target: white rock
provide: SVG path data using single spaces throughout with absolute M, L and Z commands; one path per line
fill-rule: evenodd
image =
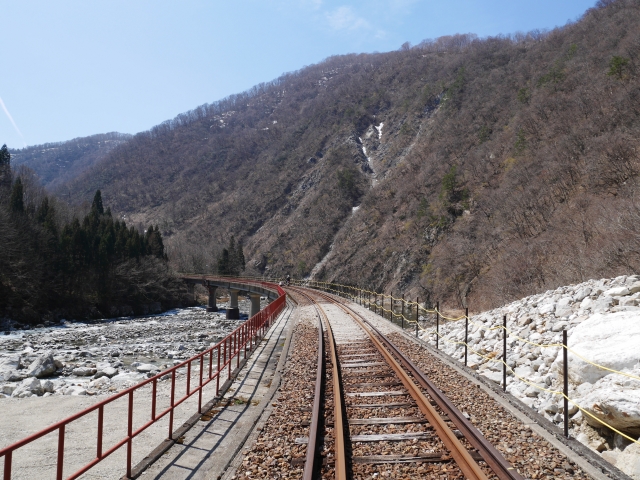
M 585 298 L 591 293 L 591 288 L 589 287 L 584 287 L 580 289 L 579 289 L 575 296 L 574 295 L 574 299 L 576 302 L 580 302 Z
M 607 314 L 595 314 L 575 327 L 569 340 L 569 348 L 592 362 L 614 370 L 620 371 L 633 368 L 639 362 L 638 349 L 640 342 L 640 314 L 635 312 L 619 312 Z M 586 382 L 593 383 L 610 373 L 585 361 L 569 351 L 568 355 L 569 367 L 569 376 L 572 383 L 579 385 Z M 555 371 L 561 371 L 562 365 L 562 351 L 558 351 L 558 356 L 554 364 Z
M 2 390 L 1 391 L 4 395 L 11 396 L 17 387 L 17 385 L 15 384 L 6 384 L 2 386 Z
M 623 287 L 615 287 L 608 290 L 603 293 L 604 296 L 616 297 L 629 295 L 631 292 L 628 287 L 621 286 Z
M 530 366 L 526 366 L 524 365 L 522 366 L 516 367 L 514 370 L 515 375 L 522 378 L 526 379 L 532 375 L 533 375 L 534 371 Z
M 114 368 L 110 366 L 107 366 L 96 372 L 94 379 L 95 378 L 105 377 L 111 378 L 118 374 L 119 373 L 118 369 Z
M 485 371 L 481 374 L 493 382 L 500 384 L 502 384 L 503 377 L 502 373 L 494 371 L 488 370 Z
M 554 313 L 556 308 L 556 304 L 554 303 L 550 303 L 542 305 L 538 308 L 538 313 L 542 315 L 547 314 Z
M 569 326 L 569 322 L 565 321 L 561 321 L 554 324 L 551 330 L 554 332 L 559 332 L 565 329 Z
M 23 380 L 12 393 L 12 397 L 22 398 L 34 395 L 42 395 L 44 392 L 40 380 L 34 377 L 30 377 Z
M 160 369 L 156 366 L 152 364 L 141 364 L 136 367 L 136 370 L 141 373 L 147 373 L 153 371 L 159 370 Z
M 580 406 L 599 419 L 615 428 L 624 432 L 629 430 L 640 429 L 640 389 L 637 381 L 632 387 L 626 387 L 615 383 L 608 377 L 596 383 L 592 391 L 577 401 Z M 587 414 L 586 419 L 589 424 L 596 427 L 602 427 L 602 425 Z
M 89 385 L 91 387 L 98 388 L 106 386 L 110 384 L 111 383 L 108 376 L 102 376 L 90 382 Z
M 615 466 L 635 480 L 640 480 L 640 445 L 636 444 L 632 444 L 619 454 L 616 461 Z
M 93 375 L 96 373 L 96 369 L 91 368 L 87 367 L 78 367 L 74 369 L 73 368 L 72 373 L 77 376 L 88 376 Z
M 29 376 L 33 376 L 37 378 L 44 378 L 51 375 L 56 372 L 57 368 L 55 361 L 52 354 L 50 353 L 38 357 L 28 368 L 26 374 Z

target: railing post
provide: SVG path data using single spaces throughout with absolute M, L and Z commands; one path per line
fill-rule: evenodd
M 12 455 L 13 451 L 10 451 L 5 454 L 4 459 L 4 480 L 9 480 L 11 479 Z
M 127 453 L 127 478 L 131 478 L 132 454 L 132 444 L 133 422 L 133 390 L 129 392 L 128 417 L 128 430 Z
M 503 336 L 503 391 L 507 392 L 506 391 L 507 381 L 507 334 L 508 336 L 507 327 L 507 317 L 505 314 L 503 317 L 503 329 L 504 327 Z
M 465 367 L 467 366 L 468 342 L 468 320 L 469 322 L 468 313 L 468 308 L 466 308 L 465 311 L 465 330 L 464 351 L 464 363 Z
M 57 480 L 62 480 L 63 478 L 64 457 L 65 429 L 64 423 L 59 429 L 58 447 L 57 464 Z
M 568 345 L 567 336 L 567 332 L 566 328 L 563 332 L 563 387 L 564 399 L 564 433 L 565 437 L 569 438 L 569 423 L 568 400 L 568 356 L 567 343 Z
M 191 361 L 190 359 L 187 363 L 187 376 L 186 389 L 186 393 L 188 396 L 191 392 L 190 391 L 191 371 Z
M 202 394 L 203 380 L 204 358 L 204 354 L 201 354 L 200 359 L 199 380 L 198 404 L 198 413 L 202 413 Z
M 170 403 L 171 409 L 169 415 L 169 432 L 168 439 L 172 440 L 173 428 L 174 413 L 175 395 L 175 385 L 176 371 L 175 368 L 172 372 L 172 381 L 171 388 Z
M 98 412 L 98 421 L 97 452 L 96 457 L 100 459 L 102 456 L 103 431 L 104 415 L 104 405 L 100 405 Z M 155 421 L 155 414 L 154 412 L 153 417 Z M 152 406 L 155 407 L 155 405 Z
M 404 331 L 404 318 L 405 300 L 405 296 L 403 292 L 402 296 L 401 311 L 401 326 Z
M 419 336 L 419 297 L 416 297 L 416 326 L 415 330 L 416 338 L 420 337 Z
M 439 349 L 439 321 L 440 315 L 439 302 L 437 302 L 436 307 L 436 349 Z
M 222 372 L 220 360 L 221 360 L 221 344 L 218 345 L 217 358 L 217 367 L 216 388 L 216 396 L 220 395 L 219 394 L 220 380 L 221 370 Z

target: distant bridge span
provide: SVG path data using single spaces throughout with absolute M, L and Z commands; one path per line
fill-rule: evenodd
M 265 296 L 271 301 L 275 300 L 279 295 L 278 291 L 273 288 L 273 284 L 253 279 L 204 275 L 181 275 L 191 292 L 196 284 L 200 284 L 207 288 L 209 293 L 207 311 L 212 312 L 218 311 L 216 300 L 216 292 L 217 288 L 222 288 L 227 289 L 230 293 L 230 302 L 226 312 L 226 319 L 239 319 L 238 294 L 249 294 L 251 301 L 251 306 L 249 318 L 256 314 L 260 311 L 260 297 Z

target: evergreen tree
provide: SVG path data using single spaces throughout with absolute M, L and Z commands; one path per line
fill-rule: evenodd
M 242 241 L 239 241 L 238 244 L 237 250 L 238 268 L 241 272 L 245 270 L 245 259 L 243 251 L 243 245 Z
M 10 199 L 10 210 L 15 213 L 24 213 L 24 201 L 23 199 L 24 195 L 24 191 L 22 182 L 20 176 L 16 181 L 13 186 Z
M 230 273 L 229 257 L 229 252 L 226 248 L 222 250 L 222 253 L 218 260 L 217 270 L 219 275 L 229 275 Z
M 94 196 L 94 197 L 91 209 L 91 213 L 95 213 L 97 215 L 103 215 L 104 213 L 104 209 L 100 190 L 97 190 Z
M 4 186 L 8 187 L 11 183 L 11 177 L 10 160 L 11 156 L 5 143 L 0 149 L 0 186 Z

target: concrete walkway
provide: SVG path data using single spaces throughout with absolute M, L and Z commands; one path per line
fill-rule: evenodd
M 270 403 L 280 383 L 280 373 L 286 359 L 293 323 L 292 314 L 294 309 L 289 305 L 278 319 L 256 351 L 252 354 L 234 382 L 219 403 L 193 427 L 183 435 L 182 444 L 176 443 L 154 463 L 141 473 L 141 478 L 174 480 L 191 479 L 217 479 L 222 475 L 236 454 L 241 449 L 264 410 Z

